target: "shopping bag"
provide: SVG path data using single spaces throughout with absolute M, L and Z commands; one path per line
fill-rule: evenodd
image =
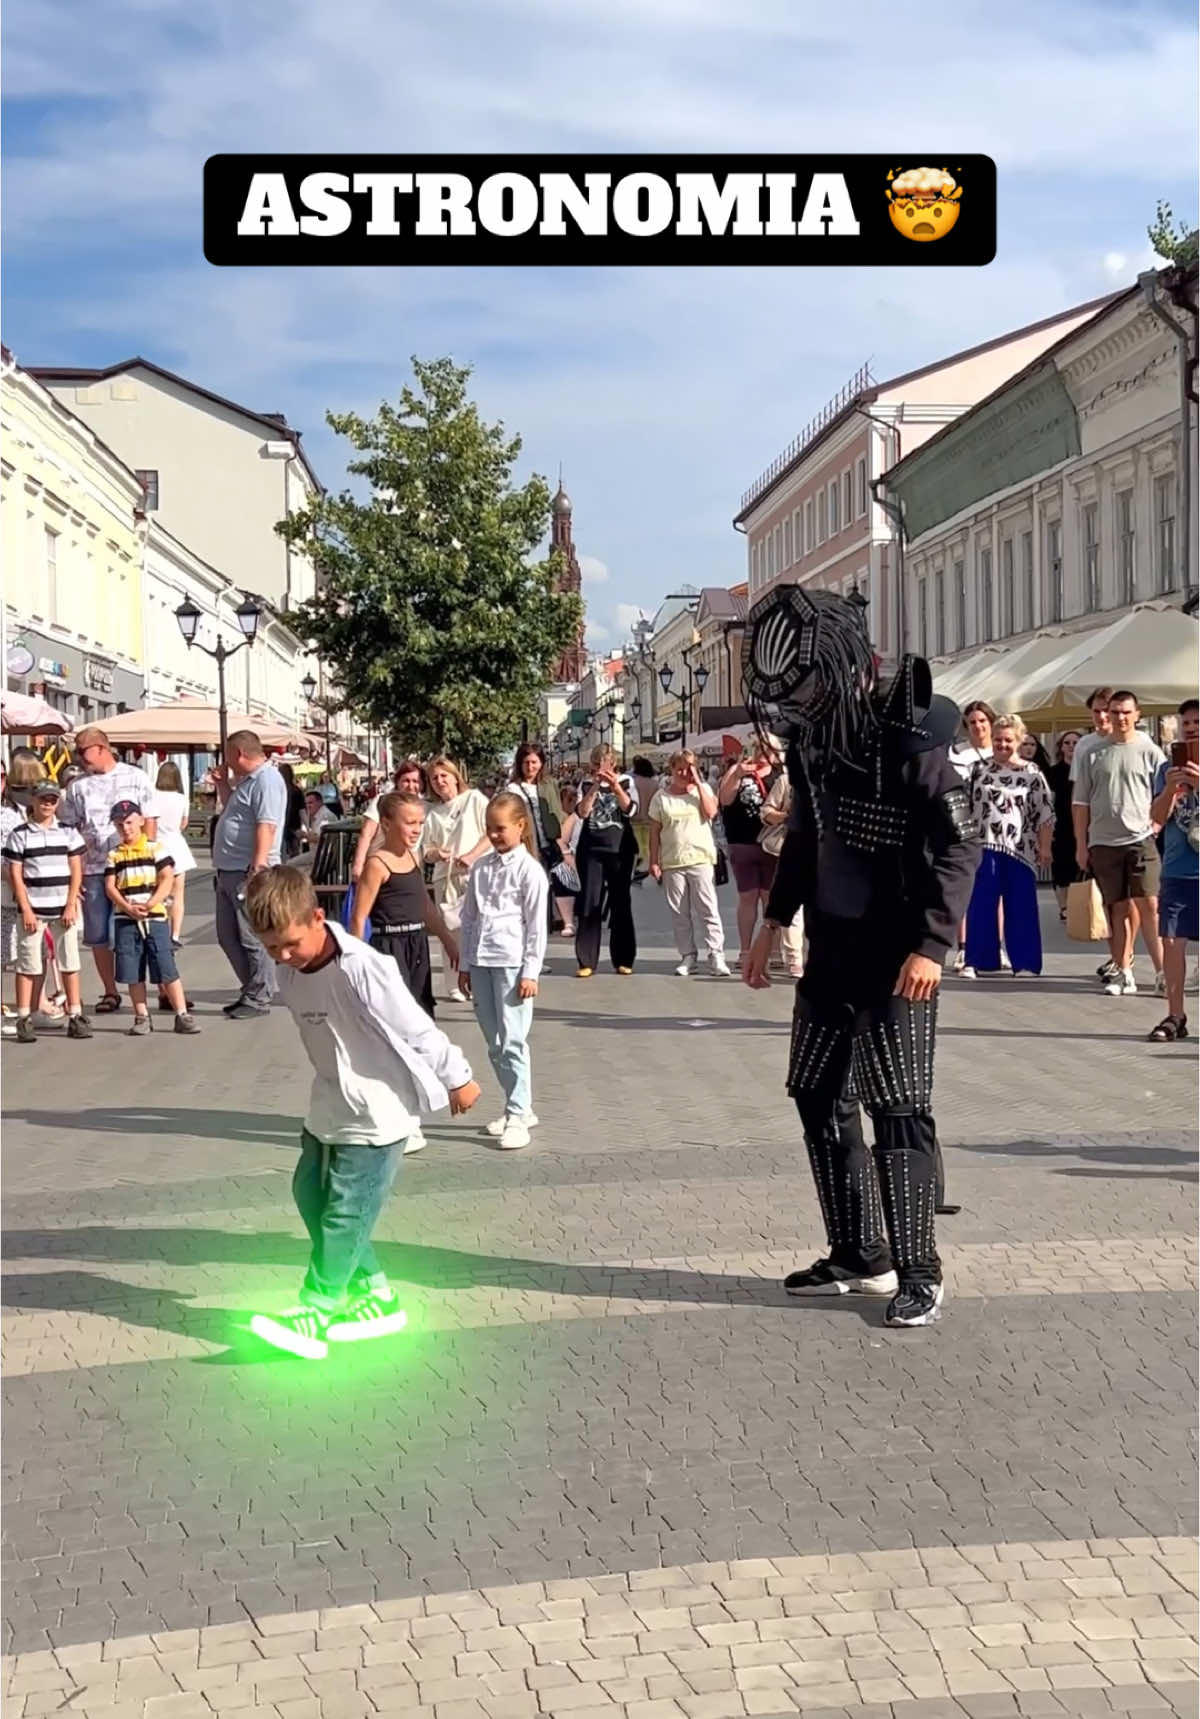
M 1097 942 L 1108 941 L 1109 927 L 1099 888 L 1093 878 L 1073 883 L 1067 889 L 1067 934 L 1070 939 L 1085 942 Z
M 345 930 L 349 931 L 354 913 L 356 886 L 352 883 L 347 889 L 344 899 L 340 918 L 340 922 Z M 369 918 L 364 925 L 363 936 L 365 941 L 370 942 L 372 935 L 372 927 Z

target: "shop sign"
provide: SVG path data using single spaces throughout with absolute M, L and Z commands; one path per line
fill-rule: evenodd
M 93 657 L 87 657 L 84 664 L 85 682 L 90 689 L 100 692 L 112 692 L 114 684 L 114 671 L 113 666 Z
M 38 671 L 42 674 L 56 680 L 65 681 L 69 679 L 69 671 L 66 665 L 48 657 L 40 657 L 37 662 Z

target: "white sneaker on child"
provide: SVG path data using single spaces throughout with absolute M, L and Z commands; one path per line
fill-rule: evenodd
M 402 1155 L 410 1155 L 425 1149 L 428 1143 L 419 1127 L 405 1141 Z
M 501 1138 L 510 1122 L 517 1119 L 506 1114 L 487 1124 L 486 1131 L 492 1138 Z M 527 1129 L 536 1128 L 539 1124 L 539 1119 L 535 1113 L 529 1112 L 519 1118 Z
M 517 1150 L 528 1146 L 531 1142 L 530 1130 L 523 1118 L 514 1116 L 507 1119 L 506 1125 L 499 1139 L 499 1147 L 503 1150 Z

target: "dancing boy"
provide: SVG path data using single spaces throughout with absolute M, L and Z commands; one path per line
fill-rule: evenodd
M 980 856 L 968 795 L 946 754 L 960 719 L 955 705 L 933 696 L 927 663 L 906 656 L 887 691 L 880 690 L 861 597 L 787 587 L 767 595 L 751 611 L 742 648 L 746 703 L 761 729 L 786 739 L 793 808 L 765 921 L 746 960 L 743 977 L 755 989 L 764 986 L 773 934 L 803 908 L 811 953 L 797 989 L 787 1086 L 798 1107 L 828 1238 L 829 1256 L 785 1279 L 786 1290 L 799 1296 L 857 1293 L 891 1296 L 886 1323 L 913 1327 L 937 1320 L 944 1294 L 934 1232 L 938 1147 L 931 1106 L 937 996 L 945 956 L 954 948 Z M 873 1118 L 874 1158 L 864 1142 L 857 1096 Z
M 395 962 L 326 920 L 307 874 L 287 865 L 258 872 L 247 884 L 245 906 L 249 924 L 282 970 L 280 997 L 292 1013 L 315 1073 L 293 1186 L 295 1201 L 312 1241 L 312 1253 L 297 1305 L 273 1317 L 255 1316 L 251 1329 L 275 1346 L 308 1358 L 323 1358 L 330 1343 L 377 1336 L 402 1328 L 407 1320 L 371 1246 L 371 1236 L 412 1133 L 418 1129 L 421 1114 L 447 1107 L 456 1115 L 472 1108 L 481 1093 L 464 1058 L 410 994 Z

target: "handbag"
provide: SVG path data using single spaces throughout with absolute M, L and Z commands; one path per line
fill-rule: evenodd
M 573 863 L 564 858 L 550 868 L 550 875 L 553 881 L 559 885 L 560 889 L 569 894 L 578 894 L 581 889 L 581 882 L 578 872 Z
M 1109 934 L 1108 920 L 1099 888 L 1094 879 L 1089 878 L 1069 885 L 1067 892 L 1067 935 L 1071 940 L 1087 942 L 1107 941 Z
M 352 883 L 348 888 L 345 895 L 340 916 L 340 922 L 343 928 L 349 932 L 353 916 L 356 893 L 356 886 Z M 363 937 L 365 941 L 370 942 L 372 937 L 372 927 L 369 918 L 364 925 Z
M 714 882 L 717 888 L 729 883 L 729 867 L 727 855 L 723 848 L 718 848 L 717 857 L 714 868 Z

